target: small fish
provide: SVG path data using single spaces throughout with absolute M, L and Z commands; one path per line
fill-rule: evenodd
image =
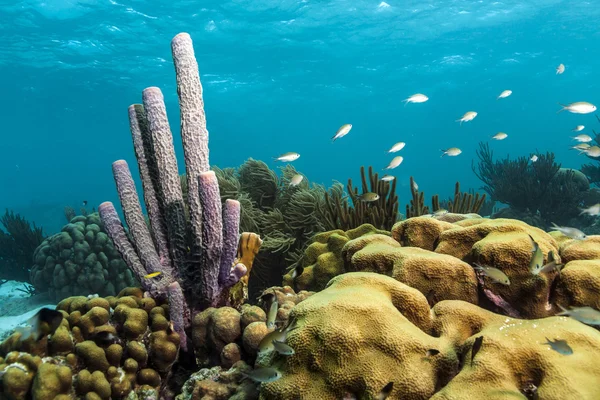
M 274 340 L 272 342 L 274 348 L 276 352 L 282 355 L 290 356 L 294 354 L 296 354 L 295 353 L 294 349 L 285 343 L 280 341 Z
M 415 191 L 418 191 L 419 187 L 417 183 L 415 183 L 417 182 L 413 180 L 413 184 L 412 186 Z
M 332 136 L 332 142 L 334 142 L 338 139 L 348 134 L 352 128 L 352 124 L 344 124 L 339 128 L 334 136 L 333 138 Z
M 587 237 L 584 232 L 583 232 L 576 228 L 568 227 L 561 227 L 557 225 L 554 223 L 552 223 L 553 226 L 549 229 L 554 230 L 561 232 L 564 235 L 573 239 L 578 240 L 583 240 Z
M 380 179 L 383 181 L 387 181 L 387 182 L 391 181 L 395 179 L 395 177 L 390 175 L 385 175 Z
M 298 327 L 296 319 L 292 319 L 287 326 L 269 333 L 263 338 L 259 344 L 258 348 L 258 352 L 262 354 L 270 350 L 274 350 L 273 341 L 284 342 L 287 338 L 288 333 Z
M 582 143 L 575 145 L 570 148 L 582 151 L 585 150 L 589 149 L 591 146 L 590 144 L 586 143 Z
M 419 93 L 418 93 L 411 96 L 404 100 L 403 101 L 405 102 L 405 106 L 409 103 L 423 103 L 429 100 L 429 99 L 426 95 Z
M 20 326 L 15 329 L 15 331 L 21 333 L 20 342 L 24 341 L 32 337 L 37 342 L 44 336 L 53 334 L 60 325 L 63 319 L 63 315 L 61 312 L 47 308 L 41 308 L 38 312 L 26 321 L 27 326 Z
M 576 127 L 572 129 L 573 132 L 577 132 L 581 131 L 586 127 L 583 125 L 577 125 Z
M 161 271 L 157 271 L 150 273 L 144 276 L 143 278 L 146 279 L 151 279 L 159 276 L 163 274 L 162 273 Z
M 564 63 L 563 65 L 561 62 L 561 65 L 560 63 L 556 69 L 556 74 L 560 74 L 564 73 L 565 69 Z
M 426 356 L 429 357 L 438 355 L 440 352 L 439 350 L 435 349 L 428 349 L 426 353 Z
M 479 271 L 485 276 L 489 277 L 493 281 L 505 285 L 510 285 L 510 281 L 506 274 L 505 274 L 500 270 L 496 268 L 487 266 L 482 266 L 474 262 L 474 268 Z
M 102 331 L 97 333 L 93 336 L 94 343 L 95 342 L 99 347 L 104 347 L 108 346 L 113 343 L 117 337 L 112 333 L 107 331 Z
M 274 158 L 274 160 L 284 162 L 291 162 L 297 160 L 300 156 L 300 154 L 295 152 L 288 152 L 283 154 L 278 157 Z
M 368 193 L 364 193 L 358 197 L 361 201 L 370 202 L 376 201 L 379 200 L 380 196 L 376 193 L 370 192 L 366 192 Z
M 503 132 L 499 132 L 493 136 L 492 135 L 492 139 L 499 140 L 503 140 L 509 136 L 505 133 Z
M 298 277 L 304 272 L 304 268 L 300 265 L 297 265 L 292 271 L 291 276 L 292 280 L 294 280 Z
M 512 90 L 505 90 L 500 93 L 500 95 L 496 98 L 499 99 L 506 98 L 510 96 L 512 94 Z
M 439 209 L 433 213 L 433 217 L 437 217 L 442 216 L 448 213 L 448 210 L 444 209 Z
M 569 104 L 565 105 L 560 103 L 558 103 L 562 108 L 556 113 L 559 113 L 566 110 L 572 113 L 581 114 L 587 114 L 596 111 L 596 106 L 588 102 L 576 102 Z
M 296 186 L 301 183 L 304 178 L 303 175 L 299 174 L 295 174 L 290 180 L 290 186 Z
M 581 211 L 580 215 L 586 214 L 592 216 L 596 216 L 600 215 L 600 203 L 598 203 L 596 204 L 584 209 L 580 209 Z
M 555 315 L 562 316 L 568 316 L 581 322 L 588 325 L 593 325 L 600 326 L 600 311 L 599 311 L 588 306 L 582 307 L 571 307 L 571 309 L 567 309 L 559 305 L 562 311 Z
M 389 383 L 385 385 L 376 397 L 376 400 L 383 400 L 387 399 L 393 390 L 393 382 L 389 382 Z
M 465 113 L 460 119 L 456 120 L 456 122 L 460 122 L 460 124 L 461 126 L 463 122 L 468 122 L 473 120 L 478 114 L 478 113 L 473 111 L 469 111 Z
M 82 202 L 82 204 L 84 207 L 87 206 L 88 202 L 89 201 L 85 200 Z
M 403 157 L 401 156 L 396 156 L 390 161 L 389 165 L 385 168 L 383 169 L 393 169 L 399 166 L 403 161 Z
M 397 152 L 401 150 L 406 146 L 405 142 L 399 142 L 395 144 L 388 150 L 388 153 L 393 153 Z
M 471 357 L 471 366 L 473 365 L 473 361 L 475 357 L 481 348 L 483 340 L 483 336 L 480 336 L 476 338 L 472 346 Z
M 538 156 L 536 155 L 532 155 L 532 158 L 531 156 L 530 161 L 534 163 L 538 160 Z
M 262 383 L 266 383 L 275 381 L 281 378 L 282 376 L 281 372 L 274 368 L 258 368 L 246 373 L 241 373 L 244 377 L 242 380 L 246 378 L 250 379 L 256 382 Z
M 546 337 L 547 342 L 543 343 L 543 345 L 548 345 L 552 348 L 551 349 L 563 355 L 569 355 L 573 354 L 573 352 L 572 348 L 568 345 L 566 340 L 556 339 L 552 341 Z
M 562 264 L 558 264 L 553 251 L 549 251 L 548 256 L 548 263 L 543 266 L 539 271 L 540 274 L 546 274 L 554 270 L 560 275 L 561 268 L 565 266 Z
M 533 251 L 532 257 L 529 264 L 529 268 L 530 272 L 534 275 L 538 275 L 543 266 L 544 255 L 537 242 L 529 235 L 531 241 L 533 246 Z
M 574 137 L 571 138 L 576 141 L 582 143 L 587 143 L 592 141 L 593 139 L 589 135 L 583 134 L 581 134 Z
M 461 154 L 463 152 L 459 148 L 453 147 L 452 148 L 444 149 L 441 150 L 443 153 L 441 157 L 446 156 L 444 155 L 453 156 L 457 156 Z
M 590 146 L 590 147 L 582 151 L 584 153 L 588 156 L 590 157 L 594 157 L 595 158 L 600 157 L 600 147 L 596 146 Z
M 271 303 L 270 306 L 267 317 L 267 323 L 266 321 L 267 328 L 274 328 L 278 310 L 278 302 L 276 298 L 274 298 Z

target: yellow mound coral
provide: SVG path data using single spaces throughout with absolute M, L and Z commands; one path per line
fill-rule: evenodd
M 390 399 L 462 399 L 506 398 L 511 394 L 523 398 L 525 393 L 536 391 L 541 399 L 560 400 L 569 398 L 588 399 L 600 398 L 600 388 L 595 383 L 600 375 L 600 332 L 569 318 L 553 317 L 537 320 L 518 320 L 495 314 L 463 301 L 442 301 L 430 310 L 426 299 L 420 292 L 384 275 L 361 272 L 344 274 L 333 279 L 326 289 L 303 301 L 294 308 L 293 314 L 298 320 L 299 327 L 289 333 L 287 343 L 295 349 L 295 354 L 284 360 L 282 379 L 261 386 L 261 399 L 306 399 L 374 398 L 387 383 L 394 382 Z M 567 340 L 575 353 L 567 356 L 554 351 L 544 344 L 546 338 Z M 471 364 L 473 342 L 477 336 L 484 336 L 483 345 Z M 428 349 L 437 349 L 439 354 L 427 357 Z

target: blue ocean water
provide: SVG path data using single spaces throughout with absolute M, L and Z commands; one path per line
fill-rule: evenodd
M 358 179 L 361 164 L 383 169 L 392 157 L 385 152 L 395 142 L 406 141 L 403 164 L 392 172 L 399 178 L 400 211 L 409 200 L 408 179 L 411 174 L 427 194 L 451 195 L 458 179 L 464 189 L 481 185 L 470 169 L 479 141 L 486 141 L 499 130 L 508 133 L 508 139 L 490 144 L 498 157 L 525 155 L 537 151 L 554 151 L 563 167 L 577 168 L 588 160 L 569 150 L 571 130 L 577 124 L 587 125 L 584 134 L 599 126 L 593 115 L 557 114 L 558 104 L 579 101 L 600 102 L 600 82 L 593 72 L 600 70 L 598 18 L 600 9 L 594 1 L 538 0 L 476 1 L 450 0 L 422 1 L 305 1 L 242 0 L 160 2 L 156 1 L 32 0 L 0 3 L 0 119 L 2 126 L 0 161 L 0 209 L 10 208 L 43 226 L 48 233 L 57 232 L 64 223 L 63 206 L 78 206 L 86 199 L 92 207 L 107 199 L 118 204 L 110 163 L 124 157 L 137 175 L 127 117 L 127 105 L 141 102 L 141 89 L 156 85 L 164 91 L 172 130 L 178 133 L 179 115 L 169 40 L 181 31 L 192 35 L 202 79 L 210 140 L 210 164 L 222 167 L 239 166 L 247 157 L 264 160 L 274 167 L 273 157 L 292 150 L 302 154 L 293 164 L 312 181 L 328 185 L 334 180 Z M 343 123 L 354 124 L 351 133 L 332 144 L 330 138 Z M 402 100 L 419 91 L 431 98 L 427 103 L 404 105 Z M 455 146 L 463 149 L 461 156 L 440 158 L 440 149 Z M 461 126 L 454 121 L 470 110 L 479 112 L 475 120 Z M 501 90 L 513 90 L 509 99 L 495 100 Z M 554 73 L 560 62 L 567 66 L 564 75 Z M 181 158 L 181 147 L 176 133 L 176 146 Z

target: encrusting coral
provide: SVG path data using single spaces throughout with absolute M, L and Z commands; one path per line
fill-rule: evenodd
M 132 176 L 126 161 L 120 160 L 113 162 L 113 172 L 124 216 L 129 228 L 130 241 L 112 203 L 106 202 L 99 206 L 100 215 L 109 235 L 127 263 L 141 282 L 142 288 L 152 297 L 168 296 L 172 311 L 171 320 L 180 336 L 182 349 L 188 351 L 188 341 L 185 329 L 191 326 L 192 314 L 196 311 L 228 302 L 229 290 L 247 271 L 247 267 L 236 260 L 239 241 L 240 202 L 227 199 L 222 207 L 217 177 L 214 172 L 209 170 L 208 149 L 208 135 L 198 68 L 191 39 L 187 33 L 181 33 L 173 39 L 171 45 L 176 74 L 178 95 L 181 114 L 181 132 L 188 190 L 185 204 L 182 191 L 171 131 L 169 125 L 163 95 L 159 88 L 151 87 L 144 90 L 142 95 L 143 103 L 129 106 L 130 128 L 144 192 L 144 196 L 150 227 L 146 223 Z
M 31 271 L 31 280 L 37 291 L 42 292 L 48 292 L 51 298 L 57 301 L 70 296 L 96 294 L 103 296 L 114 296 L 126 287 L 137 286 L 138 282 L 109 238 L 97 213 L 93 213 L 86 216 L 76 216 L 56 234 L 45 239 L 35 251 Z
M 495 314 L 465 302 L 453 300 L 443 301 L 430 308 L 425 297 L 417 290 L 381 274 L 355 272 L 333 278 L 326 289 L 309 297 L 294 308 L 292 314 L 299 326 L 288 334 L 287 342 L 296 352 L 281 362 L 282 379 L 261 385 L 261 399 L 305 399 L 376 398 L 388 383 L 394 383 L 388 399 L 476 399 L 533 398 L 560 400 L 569 398 L 588 399 L 600 398 L 600 388 L 595 383 L 600 375 L 600 332 L 573 319 L 562 317 L 553 317 L 535 320 L 519 320 Z M 566 339 L 575 353 L 567 356 L 551 350 L 546 343 L 547 339 Z M 473 350 L 474 340 L 481 335 L 484 339 L 478 353 Z

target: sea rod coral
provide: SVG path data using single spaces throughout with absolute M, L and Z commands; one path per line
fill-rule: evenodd
M 144 198 L 150 226 L 146 223 L 132 176 L 126 161 L 118 160 L 113 163 L 113 172 L 124 216 L 129 229 L 128 236 L 112 203 L 106 202 L 99 206 L 100 215 L 109 235 L 149 296 L 157 298 L 168 296 L 170 306 L 170 319 L 181 339 L 181 349 L 188 350 L 185 329 L 191 325 L 192 312 L 227 303 L 229 290 L 247 271 L 246 264 L 235 262 L 239 240 L 240 202 L 228 199 L 222 207 L 217 179 L 214 172 L 209 170 L 208 149 L 208 137 L 201 84 L 191 38 L 187 33 L 180 33 L 171 42 L 175 68 L 181 116 L 181 130 L 188 191 L 187 202 L 183 198 L 174 147 L 163 95 L 159 88 L 151 87 L 143 90 L 143 103 L 129 106 L 130 127 L 144 193 Z

